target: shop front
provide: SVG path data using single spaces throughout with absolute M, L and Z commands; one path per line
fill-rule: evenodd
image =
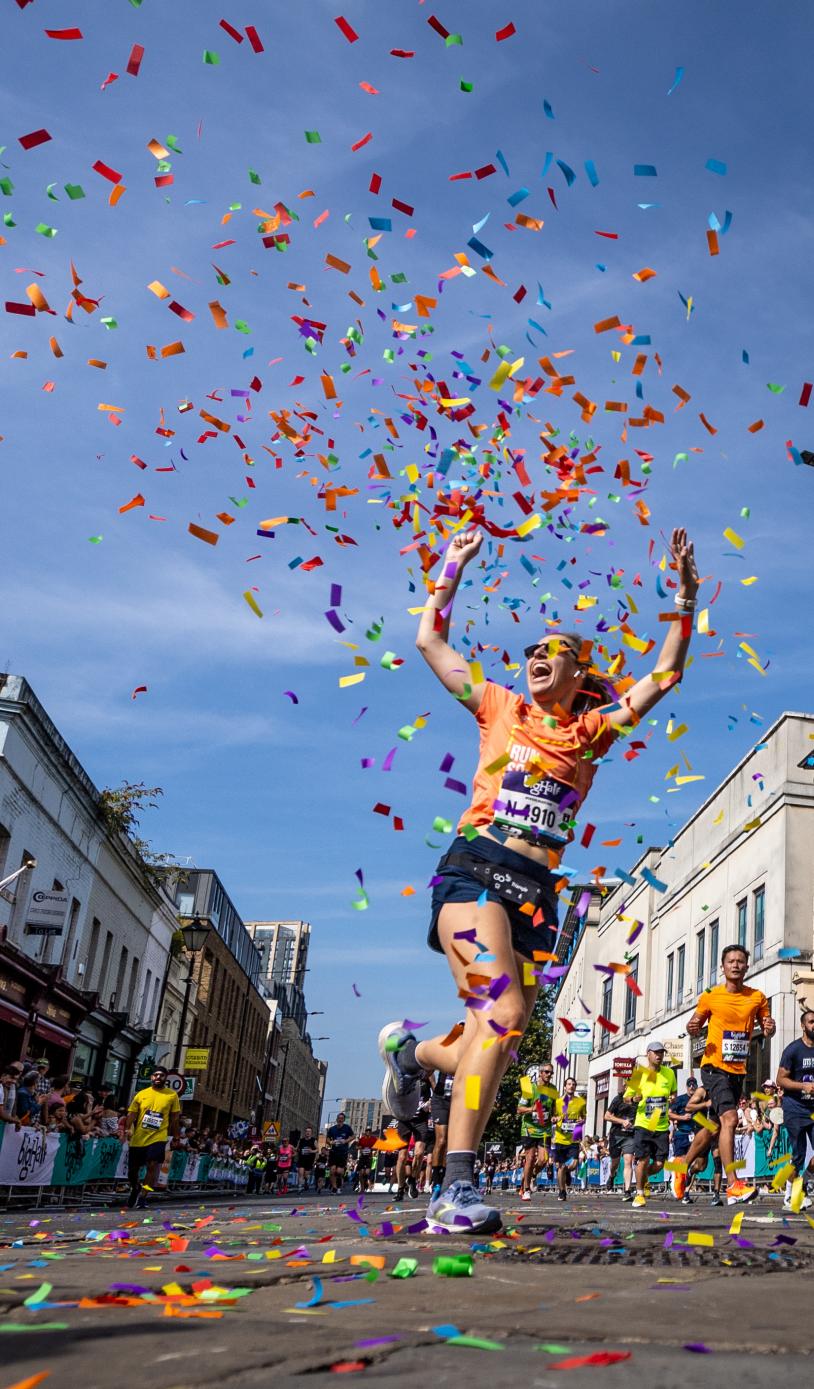
M 52 1076 L 70 1072 L 78 1028 L 87 1012 L 88 1003 L 84 995 L 62 980 L 58 966 L 39 965 L 7 942 L 0 946 L 0 1060 L 47 1058 Z

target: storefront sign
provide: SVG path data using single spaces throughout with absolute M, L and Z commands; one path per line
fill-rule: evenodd
M 600 1075 L 595 1077 L 595 1096 L 599 1098 L 608 1094 L 610 1086 L 610 1075 L 608 1071 Z
M 618 1078 L 629 1078 L 635 1068 L 636 1062 L 636 1057 L 617 1057 L 613 1059 L 613 1074 Z
M 30 935 L 53 936 L 62 935 L 70 901 L 69 895 L 63 891 L 36 890 L 33 894 L 28 908 L 26 922 L 26 933 Z
M 666 1039 L 664 1043 L 665 1051 L 665 1064 L 670 1067 L 677 1069 L 683 1068 L 684 1064 L 684 1040 L 681 1038 Z
M 210 1048 L 199 1048 L 187 1047 L 184 1065 L 186 1071 L 197 1070 L 206 1070 L 209 1064 Z

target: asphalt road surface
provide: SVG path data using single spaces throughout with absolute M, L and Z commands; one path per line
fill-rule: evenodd
M 146 1212 L 103 1209 L 0 1214 L 0 1389 L 10 1389 L 45 1371 L 44 1389 L 208 1389 L 258 1389 L 295 1383 L 334 1384 L 337 1373 L 402 1385 L 561 1386 L 566 1370 L 568 1389 L 658 1385 L 660 1389 L 687 1389 L 689 1380 L 755 1389 L 796 1379 L 812 1367 L 809 1276 L 814 1268 L 814 1230 L 804 1214 L 784 1216 L 777 1197 L 739 1208 L 713 1209 L 705 1196 L 688 1208 L 662 1195 L 639 1213 L 609 1194 L 573 1196 L 564 1207 L 548 1194 L 523 1205 L 509 1194 L 498 1196 L 506 1227 L 501 1237 L 434 1236 L 407 1227 L 421 1222 L 423 1201 L 396 1206 L 387 1196 L 358 1199 L 346 1193 L 342 1199 L 306 1196 L 158 1202 Z M 434 1270 L 435 1259 L 471 1255 L 471 1273 L 452 1277 Z M 729 1233 L 736 1211 L 744 1210 L 740 1232 Z

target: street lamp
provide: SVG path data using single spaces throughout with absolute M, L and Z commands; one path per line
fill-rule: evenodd
M 194 972 L 195 955 L 204 948 L 210 929 L 209 925 L 196 915 L 179 930 L 186 950 L 190 956 L 189 973 L 185 981 L 185 990 L 173 1064 L 175 1070 L 179 1069 L 184 1041 L 184 1035 Z

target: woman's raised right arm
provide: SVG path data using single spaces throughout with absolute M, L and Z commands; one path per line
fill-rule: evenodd
M 441 683 L 472 713 L 477 712 L 482 698 L 484 682 L 472 685 L 467 660 L 454 650 L 448 639 L 453 601 L 465 567 L 479 552 L 483 539 L 482 533 L 476 529 L 456 535 L 445 553 L 441 572 L 422 612 L 415 645 Z

